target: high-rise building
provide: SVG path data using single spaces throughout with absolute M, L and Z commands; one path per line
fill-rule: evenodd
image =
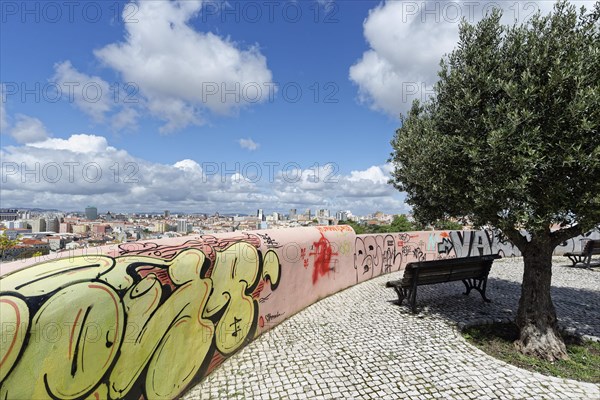
M 319 209 L 318 211 L 317 209 L 316 216 L 318 218 L 329 218 L 330 215 L 330 211 L 327 209 Z
M 91 220 L 96 220 L 98 217 L 98 212 L 96 207 L 92 206 L 89 206 L 85 208 L 85 211 L 86 219 Z
M 297 219 L 297 209 L 293 208 L 295 209 L 290 209 L 288 217 L 289 220 L 293 220 Z
M 259 220 L 260 221 L 265 221 L 266 219 L 265 220 L 265 215 L 263 213 L 263 209 L 258 209 L 257 213 L 257 217 Z
M 169 218 L 170 216 L 170 212 L 169 210 L 165 210 L 164 213 L 164 218 Z
M 36 218 L 32 220 L 30 220 L 31 229 L 33 233 L 38 232 L 45 232 L 46 230 L 46 223 L 45 219 L 41 218 Z
M 345 211 L 338 211 L 336 214 L 336 219 L 339 221 L 347 221 L 348 219 L 348 213 Z
M 46 227 L 46 231 L 58 233 L 59 231 L 59 221 L 57 217 L 50 217 L 45 219 Z
M 309 220 L 311 217 L 311 211 L 309 207 L 307 210 L 306 208 L 305 215 Z
M 181 220 L 177 220 L 177 232 L 182 233 L 188 233 L 188 224 L 187 220 L 183 219 L 179 219 Z

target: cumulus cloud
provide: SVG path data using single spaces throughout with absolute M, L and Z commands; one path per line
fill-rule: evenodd
M 147 109 L 155 116 L 165 121 L 161 131 L 167 133 L 191 125 L 201 125 L 205 120 L 203 114 L 207 111 L 222 115 L 229 115 L 248 105 L 266 100 L 273 89 L 271 72 L 267 66 L 266 60 L 257 46 L 243 47 L 228 38 L 223 38 L 211 33 L 197 32 L 189 22 L 199 14 L 202 5 L 202 1 L 181 0 L 177 1 L 135 1 L 136 23 L 125 23 L 125 41 L 108 45 L 95 51 L 95 56 L 106 65 L 119 72 L 125 81 L 133 83 L 147 104 Z
M 10 135 L 14 137 L 17 142 L 22 143 L 30 143 L 39 142 L 47 139 L 49 135 L 43 123 L 39 119 L 25 115 L 17 114 L 16 117 L 15 126 L 10 131 Z
M 65 139 L 50 138 L 37 142 L 5 147 L 0 150 L 2 161 L 2 199 L 7 206 L 52 207 L 67 210 L 82 209 L 88 204 L 95 204 L 101 209 L 115 211 L 152 211 L 167 209 L 212 212 L 252 212 L 267 205 L 282 212 L 292 208 L 329 208 L 332 212 L 348 209 L 356 213 L 367 213 L 380 209 L 396 212 L 406 212 L 407 208 L 400 193 L 386 183 L 389 172 L 387 166 L 374 166 L 345 175 L 333 164 L 307 166 L 294 169 L 279 167 L 272 171 L 264 164 L 254 162 L 252 167 L 237 163 L 233 165 L 218 164 L 204 165 L 192 159 L 184 159 L 172 164 L 161 164 L 134 157 L 125 150 L 113 147 L 105 137 L 89 134 L 76 134 Z
M 260 145 L 249 138 L 245 139 L 241 138 L 238 142 L 241 148 L 247 149 L 251 151 L 257 150 Z
M 462 18 L 471 23 L 476 23 L 495 7 L 502 6 L 504 13 L 502 22 L 506 24 L 526 21 L 538 10 L 545 14 L 551 10 L 554 2 L 498 2 L 442 1 L 437 0 L 421 2 L 386 1 L 372 9 L 363 24 L 364 36 L 370 47 L 349 70 L 349 77 L 358 87 L 358 99 L 374 109 L 395 116 L 408 110 L 414 99 L 427 100 L 432 94 L 432 87 L 436 80 L 441 58 L 452 51 L 458 40 L 459 24 Z
M 385 174 L 382 167 L 377 166 L 373 166 L 363 171 L 351 171 L 351 176 L 347 179 L 352 182 L 359 182 L 363 180 L 371 181 L 371 182 L 379 184 L 385 184 L 389 179 L 389 174 Z
M 109 84 L 99 76 L 91 76 L 83 73 L 74 68 L 70 61 L 63 61 L 54 65 L 55 73 L 51 79 L 60 86 L 62 97 L 71 102 L 78 108 L 97 122 L 103 122 L 105 118 L 106 113 L 110 111 L 112 107 L 110 89 Z
M 114 147 L 108 146 L 108 142 L 106 138 L 100 136 L 85 134 L 74 134 L 67 139 L 57 138 L 50 138 L 40 142 L 34 143 L 30 143 L 29 146 L 42 149 L 57 150 L 65 150 L 76 153 L 90 153 L 113 152 L 117 150 Z
M 200 174 L 202 173 L 202 169 L 200 165 L 195 161 L 190 159 L 185 159 L 175 163 L 174 166 L 175 168 L 192 173 L 196 173 Z

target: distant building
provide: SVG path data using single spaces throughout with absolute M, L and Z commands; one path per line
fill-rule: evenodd
M 181 220 L 177 220 L 177 232 L 180 233 L 188 233 L 188 224 L 187 220 L 183 219 L 179 219 Z
M 7 229 L 2 231 L 2 233 L 12 240 L 16 239 L 18 236 L 32 233 L 31 229 L 20 228 L 17 228 L 13 229 Z
M 83 235 L 87 234 L 90 228 L 89 225 L 85 224 L 78 224 L 72 226 L 72 230 L 74 234 L 78 234 Z
M 57 217 L 51 217 L 45 219 L 46 225 L 46 231 L 54 232 L 55 233 L 59 233 L 59 229 L 60 225 L 59 221 Z
M 289 220 L 293 220 L 297 219 L 297 209 L 293 208 L 295 209 L 290 209 L 288 217 Z
M 0 220 L 5 221 L 15 221 L 19 218 L 19 214 L 17 209 L 0 209 Z
M 158 221 L 154 223 L 154 227 L 153 231 L 155 232 L 162 233 L 166 232 L 168 229 L 167 224 L 163 221 Z
M 55 251 L 59 250 L 65 247 L 66 242 L 64 238 L 62 238 L 59 236 L 49 236 L 44 238 L 43 237 L 42 241 L 48 243 L 49 247 L 50 250 Z
M 165 210 L 164 213 L 164 218 L 169 218 L 170 216 L 170 212 L 169 210 Z
M 327 209 L 319 209 L 318 211 L 317 209 L 316 216 L 318 218 L 329 218 L 330 215 L 330 211 Z
M 305 212 L 304 216 L 305 215 L 307 219 L 311 219 L 311 210 L 309 207 L 308 210 L 307 208 Z
M 107 234 L 111 232 L 112 230 L 109 224 L 93 224 L 91 230 L 94 235 L 98 236 L 102 236 Z
M 97 208 L 92 206 L 89 206 L 85 208 L 85 212 L 86 218 L 87 219 L 92 221 L 97 219 L 98 217 L 98 212 Z
M 37 219 L 30 220 L 31 230 L 33 233 L 38 232 L 42 232 L 46 231 L 46 220 L 42 218 L 35 218 Z
M 347 221 L 348 219 L 348 213 L 345 211 L 338 211 L 336 214 L 336 219 L 339 221 Z
M 59 233 L 73 233 L 73 228 L 72 230 L 73 224 L 69 222 L 64 222 L 59 224 Z
M 265 218 L 264 212 L 263 214 L 263 209 L 258 209 L 257 212 L 257 218 L 260 220 L 258 221 L 263 221 L 267 220 Z

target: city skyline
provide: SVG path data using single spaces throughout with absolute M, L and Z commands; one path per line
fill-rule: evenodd
M 78 3 L 2 1 L 0 137 L 2 206 L 45 207 L 54 203 L 73 210 L 92 204 L 119 212 L 134 209 L 171 208 L 186 211 L 250 212 L 258 208 L 308 208 L 351 209 L 363 214 L 375 208 L 390 213 L 410 212 L 404 195 L 387 183 L 393 168 L 387 161 L 392 149 L 389 142 L 413 100 L 426 100 L 431 94 L 440 58 L 455 46 L 461 17 L 474 23 L 498 4 L 490 1 L 425 2 L 365 1 L 342 2 L 333 0 L 256 2 L 250 1 L 161 1 L 149 2 L 113 0 Z M 545 13 L 553 2 L 502 2 L 506 21 L 527 19 L 538 9 Z

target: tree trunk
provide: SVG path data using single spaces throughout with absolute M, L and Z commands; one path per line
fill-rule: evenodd
M 520 339 L 514 343 L 522 353 L 551 361 L 568 358 L 565 345 L 558 331 L 556 312 L 551 297 L 552 257 L 553 249 L 550 238 L 534 236 L 523 251 L 524 267 L 521 295 L 517 317 L 517 324 L 520 330 Z

